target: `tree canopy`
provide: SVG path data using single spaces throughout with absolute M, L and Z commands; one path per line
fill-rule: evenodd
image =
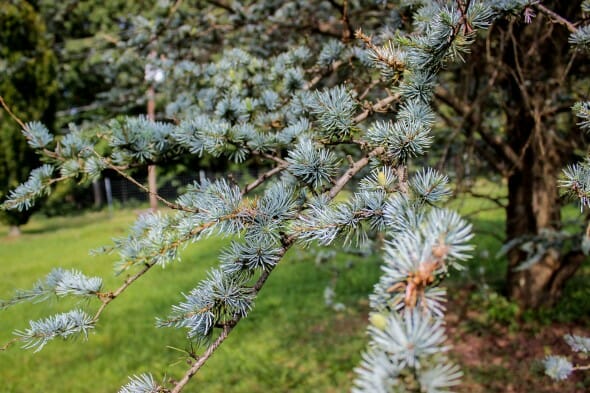
M 43 20 L 30 4 L 25 1 L 10 1 L 3 3 L 0 7 L 0 71 L 3 75 L 0 79 L 0 94 L 10 105 L 12 111 L 18 116 L 25 119 L 42 121 L 51 126 L 55 115 L 57 84 L 56 75 L 57 59 L 46 36 L 46 28 Z M 5 198 L 9 191 L 27 179 L 30 171 L 39 165 L 40 160 L 31 148 L 23 141 L 19 125 L 2 110 L 0 117 L 0 198 Z M 0 219 L 11 226 L 18 226 L 28 222 L 31 212 L 2 211 L 0 215 Z

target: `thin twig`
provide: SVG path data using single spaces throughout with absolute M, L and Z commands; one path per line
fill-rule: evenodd
M 265 158 L 269 159 L 276 162 L 281 165 L 285 166 L 289 165 L 289 163 L 283 159 L 279 157 L 266 153 L 258 153 L 261 156 Z M 254 154 L 258 154 L 256 153 L 254 153 Z
M 395 94 L 382 99 L 369 108 L 364 111 L 358 115 L 353 119 L 353 124 L 357 124 L 366 119 L 371 113 L 384 111 L 388 105 L 400 99 L 401 95 L 399 94 Z
M 349 42 L 351 38 L 354 34 L 354 30 L 352 28 L 350 24 L 348 13 L 348 4 L 347 0 L 343 0 L 343 5 L 340 4 L 334 0 L 329 0 L 329 2 L 332 6 L 338 10 L 341 15 L 341 20 L 343 24 L 343 28 L 341 40 L 345 43 Z
M 96 322 L 107 306 L 110 303 L 114 300 L 130 286 L 134 282 L 146 273 L 150 269 L 155 265 L 155 262 L 145 264 L 144 268 L 132 276 L 128 277 L 124 282 L 118 289 L 111 293 L 104 295 L 100 295 L 103 302 L 95 314 L 92 320 Z
M 385 147 L 379 146 L 373 150 L 364 157 L 354 163 L 335 183 L 328 193 L 328 194 L 331 199 L 335 197 L 342 189 L 352 178 L 356 174 L 369 163 L 370 159 L 377 156 L 382 155 L 385 151 Z
M 338 70 L 338 68 L 344 64 L 343 60 L 338 60 L 334 62 L 322 72 L 317 75 L 304 85 L 303 89 L 305 90 L 309 90 L 316 86 L 323 78 Z
M 471 190 L 466 190 L 465 192 L 473 197 L 483 199 L 489 200 L 490 201 L 497 205 L 499 208 L 506 209 L 507 207 L 506 203 L 502 201 L 508 197 L 504 196 L 498 197 L 493 197 L 489 195 L 485 194 L 481 194 L 473 191 Z
M 8 113 L 12 119 L 16 121 L 23 130 L 27 130 L 28 129 L 22 120 L 17 117 L 11 110 L 5 102 L 2 96 L 0 96 L 0 103 L 2 106 Z
M 535 5 L 538 10 L 551 18 L 558 23 L 563 25 L 572 33 L 574 33 L 578 31 L 578 30 L 575 25 L 560 15 L 544 6 L 544 5 L 538 3 Z
M 15 337 L 13 338 L 2 346 L 0 347 L 0 351 L 5 351 L 13 344 L 19 341 L 19 337 Z
M 13 113 L 9 107 L 5 102 L 2 96 L 0 96 L 0 105 L 7 111 L 10 116 L 22 129 L 23 130 L 28 131 L 29 129 L 24 122 Z M 56 159 L 61 159 L 62 161 L 66 161 L 56 153 L 52 151 L 45 148 L 42 149 L 42 150 L 44 154 L 51 158 Z
M 238 317 L 223 326 L 223 330 L 219 337 L 211 344 L 199 358 L 186 372 L 179 382 L 177 382 L 171 393 L 179 393 L 188 384 L 190 380 L 212 355 L 215 351 L 227 338 L 229 334 L 243 317 Z M 359 160 L 336 181 L 336 183 L 328 193 L 329 198 L 332 199 L 339 193 L 347 182 L 364 167 L 369 163 L 370 158 L 384 153 L 384 147 L 378 147 Z M 273 266 L 262 273 L 252 288 L 254 295 L 258 294 L 263 287 L 270 275 L 274 267 Z M 282 247 L 279 253 L 279 257 L 282 257 L 294 243 L 296 239 L 295 235 L 291 235 L 282 239 Z
M 358 99 L 358 101 L 360 101 L 364 100 L 374 87 L 378 85 L 380 82 L 379 80 L 375 80 L 371 82 L 359 96 Z
M 245 186 L 243 190 L 242 191 L 242 195 L 244 195 L 252 190 L 257 187 L 271 177 L 287 168 L 287 165 L 280 165 L 266 172 L 259 176 L 256 180 L 249 184 Z
M 347 43 L 354 35 L 354 31 L 351 25 L 348 11 L 349 9 L 347 0 L 343 0 L 342 13 L 342 21 L 344 25 L 343 33 L 342 38 L 343 42 Z
M 222 332 L 218 338 L 209 346 L 205 352 L 190 368 L 181 379 L 177 382 L 175 387 L 172 389 L 171 393 L 177 393 L 181 392 L 183 388 L 187 385 L 190 380 L 206 362 L 220 345 L 223 343 L 235 326 L 236 325 L 225 325 Z
M 505 210 L 505 207 L 493 206 L 489 207 L 484 207 L 478 208 L 470 212 L 466 213 L 462 213 L 462 217 L 466 219 L 468 219 L 471 217 L 476 217 L 482 213 L 486 212 L 502 210 Z M 480 233 L 479 229 L 477 233 Z
M 147 187 L 139 182 L 119 167 L 115 165 L 107 159 L 102 156 L 94 150 L 91 151 L 105 164 L 110 168 L 148 194 L 154 196 L 168 207 L 172 209 L 194 213 L 197 212 L 193 209 L 190 209 L 175 203 L 171 202 L 166 199 L 162 197 L 157 193 L 152 191 Z
M 118 168 L 117 166 L 111 164 L 106 161 L 108 166 L 122 176 L 137 186 L 150 195 L 154 196 L 168 207 L 175 210 L 180 210 L 190 212 L 194 212 L 194 209 L 188 209 L 180 205 L 173 203 L 162 197 L 157 193 L 152 191 L 147 187 L 142 184 L 126 173 Z

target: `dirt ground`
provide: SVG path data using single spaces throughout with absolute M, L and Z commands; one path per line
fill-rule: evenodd
M 587 317 L 583 318 L 577 323 L 560 324 L 556 323 L 544 324 L 520 321 L 510 324 L 493 323 L 482 326 L 482 313 L 472 305 L 466 292 L 455 295 L 449 305 L 447 316 L 447 335 L 452 344 L 451 357 L 461 365 L 465 374 L 461 385 L 456 391 L 465 393 L 494 392 L 518 393 L 524 392 L 547 393 L 551 392 L 570 393 L 590 392 L 590 372 L 577 372 L 566 381 L 554 382 L 544 374 L 539 361 L 549 354 L 559 354 L 568 356 L 575 362 L 585 364 L 590 363 L 590 359 L 583 359 L 573 356 L 569 347 L 563 340 L 563 335 L 568 333 L 583 335 L 590 335 L 590 328 L 584 321 Z

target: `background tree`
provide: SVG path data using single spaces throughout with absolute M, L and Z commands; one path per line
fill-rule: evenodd
M 18 117 L 31 120 L 36 119 L 49 125 L 53 124 L 58 87 L 56 76 L 57 61 L 47 36 L 47 32 L 42 18 L 28 2 L 23 0 L 11 0 L 0 4 L 0 95 Z M 0 113 L 0 197 L 5 197 L 11 189 L 25 180 L 32 169 L 39 165 L 39 159 L 31 148 L 23 141 L 19 125 L 2 109 Z M 0 215 L 0 219 L 12 227 L 11 233 L 18 234 L 18 227 L 28 221 L 32 211 L 2 211 Z
M 525 3 L 523 13 L 511 18 L 500 20 L 492 25 L 485 40 L 478 40 L 470 55 L 466 55 L 466 64 L 454 68 L 445 74 L 444 82 L 436 89 L 436 97 L 440 111 L 452 110 L 443 117 L 452 129 L 463 134 L 464 151 L 474 151 L 490 171 L 507 182 L 508 192 L 505 241 L 508 245 L 507 293 L 521 305 L 529 307 L 548 306 L 556 301 L 565 283 L 580 266 L 585 257 L 580 247 L 581 238 L 572 242 L 570 238 L 558 235 L 563 226 L 561 210 L 567 200 L 560 198 L 557 185 L 561 169 L 584 154 L 584 135 L 579 132 L 571 115 L 571 108 L 578 99 L 588 98 L 590 83 L 590 69 L 587 54 L 571 48 L 568 41 L 579 25 L 589 14 L 581 8 L 583 1 L 546 1 L 541 3 Z

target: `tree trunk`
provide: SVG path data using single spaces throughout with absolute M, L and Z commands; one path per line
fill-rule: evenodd
M 103 204 L 103 199 L 102 192 L 99 180 L 94 180 L 92 184 L 93 188 L 94 206 L 96 208 L 100 208 Z
M 490 27 L 488 40 L 475 43 L 470 60 L 453 73 L 447 75 L 446 86 L 437 88 L 436 94 L 440 105 L 453 109 L 458 117 L 440 116 L 452 127 L 461 127 L 467 144 L 477 149 L 479 159 L 487 161 L 491 170 L 503 176 L 508 181 L 508 205 L 506 209 L 506 241 L 539 236 L 543 230 L 560 230 L 560 204 L 557 180 L 562 169 L 571 162 L 581 139 L 569 109 L 587 90 L 576 75 L 587 75 L 588 61 L 574 56 L 568 43 L 569 31 L 543 12 L 538 12 L 529 23 L 524 23 L 521 17 L 497 22 Z M 529 258 L 523 250 L 515 249 L 508 254 L 507 295 L 525 307 L 537 307 L 554 303 L 567 279 L 572 276 L 584 259 L 581 253 L 556 249 L 547 249 L 539 262 L 525 271 L 514 270 Z M 567 19 L 576 20 L 579 16 L 581 1 L 544 1 L 543 5 Z
M 514 151 L 519 153 L 521 157 L 520 165 L 513 168 L 508 178 L 508 201 L 506 227 L 507 241 L 529 235 L 539 235 L 542 229 L 559 230 L 561 224 L 559 194 L 557 180 L 560 172 L 564 165 L 564 153 L 559 151 L 558 146 L 551 133 L 546 131 L 547 124 L 543 124 L 533 118 L 527 110 L 521 110 L 508 120 L 507 125 L 510 145 Z M 515 248 L 508 255 L 508 269 L 507 274 L 508 296 L 527 309 L 553 305 L 559 296 L 564 284 L 574 273 L 585 258 L 580 252 L 572 252 L 562 255 L 557 249 L 548 249 L 540 261 L 524 271 L 514 270 L 528 258 L 525 252 Z
M 148 181 L 149 197 L 150 209 L 152 212 L 156 212 L 158 208 L 158 200 L 156 196 L 158 191 L 157 190 L 157 174 L 155 165 L 148 165 Z
M 569 57 L 568 40 L 569 32 L 564 28 L 552 24 L 550 19 L 543 15 L 538 15 L 530 25 L 516 22 L 500 27 L 506 38 L 503 55 L 507 78 L 503 79 L 501 86 L 506 98 L 504 109 L 506 142 L 519 159 L 507 170 L 508 190 L 508 200 L 506 228 L 506 241 L 526 236 L 540 235 L 543 229 L 560 230 L 561 224 L 558 179 L 571 154 L 571 149 L 564 145 L 555 113 L 547 112 L 546 108 L 563 98 L 555 92 L 565 86 L 562 79 L 567 72 L 566 62 Z M 547 249 L 540 261 L 524 271 L 515 271 L 516 267 L 526 261 L 527 253 L 515 248 L 508 255 L 507 287 L 509 296 L 524 307 L 534 308 L 555 303 L 566 281 L 573 275 L 584 259 L 580 252 L 568 252 L 556 249 Z M 547 2 L 559 13 L 567 17 L 576 13 L 580 4 L 562 2 Z
M 15 225 L 11 225 L 9 231 L 8 236 L 11 237 L 17 237 L 21 235 L 21 231 L 19 226 Z
M 156 212 L 158 208 L 157 189 L 157 177 L 156 166 L 152 164 L 148 166 L 148 181 L 149 199 L 150 209 L 152 212 Z M 155 121 L 155 89 L 153 85 L 151 85 L 148 90 L 147 113 L 148 117 L 151 121 Z M 152 52 L 150 56 L 155 56 L 155 52 Z

